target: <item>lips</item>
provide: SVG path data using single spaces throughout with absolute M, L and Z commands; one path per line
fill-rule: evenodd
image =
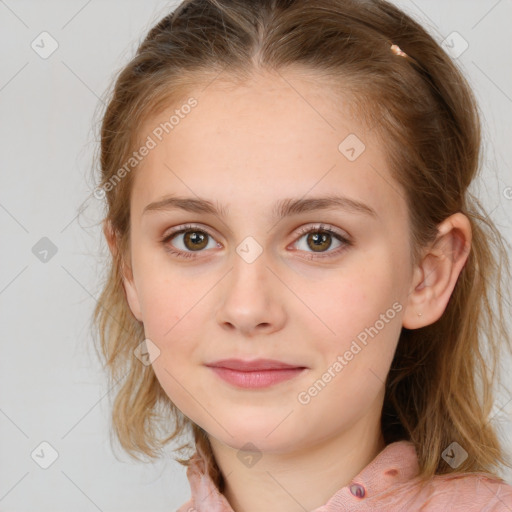
M 247 361 L 236 359 L 224 359 L 206 365 L 219 377 L 224 381 L 233 386 L 239 389 L 254 390 L 268 388 L 301 375 L 308 370 L 306 367 L 285 363 L 281 361 L 266 359 L 259 359 Z
M 273 370 L 280 370 L 304 368 L 304 366 L 289 364 L 281 361 L 268 359 L 257 359 L 249 361 L 246 361 L 238 359 L 225 359 L 206 364 L 206 366 L 217 368 L 223 368 L 237 371 L 246 372 Z

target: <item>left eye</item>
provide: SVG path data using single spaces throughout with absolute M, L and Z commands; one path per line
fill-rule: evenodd
M 210 238 L 212 243 L 212 249 L 219 245 L 214 242 L 213 236 L 204 230 L 192 225 L 187 225 L 182 228 L 164 236 L 162 240 L 165 250 L 178 257 L 185 258 L 193 258 L 197 257 L 195 253 L 199 252 L 208 247 L 208 238 Z M 326 257 L 330 257 L 334 254 L 338 254 L 340 250 L 329 251 L 324 255 L 327 249 L 331 248 L 333 238 L 337 240 L 341 246 L 341 250 L 347 246 L 352 245 L 349 239 L 331 228 L 322 225 L 300 229 L 298 235 L 298 241 L 304 237 L 307 244 L 298 250 L 307 252 L 308 247 L 313 251 L 306 259 L 312 259 Z M 182 247 L 175 250 L 176 246 L 170 243 L 174 238 L 178 238 L 183 234 Z
M 339 247 L 350 245 L 349 240 L 345 237 L 332 229 L 324 226 L 318 226 L 320 227 L 306 228 L 301 230 L 299 240 L 305 237 L 305 244 L 301 250 L 308 249 L 306 248 L 312 249 L 313 253 L 322 253 L 326 252 L 326 250 L 331 248 L 333 238 L 339 242 Z M 327 252 L 329 253 L 324 256 L 329 257 L 334 253 L 336 254 L 340 251 L 335 250 Z M 323 253 L 319 256 L 313 254 L 312 258 L 324 257 Z

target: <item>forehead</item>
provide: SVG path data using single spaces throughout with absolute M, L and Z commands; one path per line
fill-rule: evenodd
M 259 75 L 241 86 L 216 79 L 206 87 L 195 89 L 160 114 L 147 120 L 141 129 L 140 140 L 152 139 L 155 145 L 137 166 L 131 207 L 140 214 L 147 204 L 171 193 L 201 196 L 228 205 L 260 203 L 261 208 L 284 197 L 302 197 L 312 191 L 316 195 L 336 192 L 370 204 L 380 214 L 393 213 L 403 215 L 405 203 L 398 187 L 390 175 L 383 146 L 371 131 L 366 128 L 354 112 L 349 98 L 311 77 L 296 74 Z M 193 108 L 184 108 L 191 97 L 197 102 Z

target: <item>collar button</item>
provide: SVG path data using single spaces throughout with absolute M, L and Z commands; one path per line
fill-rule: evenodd
M 355 496 L 359 498 L 363 498 L 365 495 L 365 489 L 362 485 L 358 484 L 352 484 L 349 489 L 351 493 Z

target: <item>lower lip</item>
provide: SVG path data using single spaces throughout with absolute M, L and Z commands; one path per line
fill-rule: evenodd
M 265 388 L 290 379 L 297 376 L 303 372 L 306 368 L 295 368 L 253 371 L 240 371 L 219 367 L 210 367 L 220 378 L 233 385 L 243 388 Z

